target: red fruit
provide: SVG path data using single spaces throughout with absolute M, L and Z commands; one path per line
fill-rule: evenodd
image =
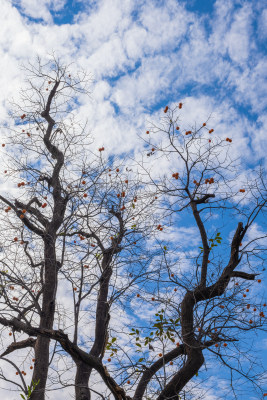
M 223 346 L 226 347 L 227 347 L 227 343 L 224 343 Z
M 168 106 L 166 106 L 164 110 L 164 113 L 167 113 L 168 109 Z
M 180 110 L 182 107 L 183 103 L 179 103 L 179 106 L 178 106 Z
M 155 148 L 152 148 L 151 151 L 154 152 L 155 150 Z
M 254 322 L 251 320 L 249 320 L 249 324 L 252 324 Z
M 174 277 L 174 274 L 172 272 L 171 277 Z
M 9 332 L 9 336 L 12 336 L 12 334 L 13 333 Z
M 219 346 L 217 342 L 215 345 L 215 347 L 218 347 Z
M 18 239 L 16 236 L 14 239 L 15 242 L 19 240 Z
M 179 341 L 178 343 L 177 341 L 176 346 L 179 347 L 180 345 Z
M 246 296 L 246 294 L 243 294 L 244 299 Z
M 2 147 L 5 147 L 5 144 L 2 144 Z
M 209 131 L 210 135 L 213 131 L 214 133 L 214 129 L 210 129 Z
M 146 134 L 149 134 L 149 131 L 146 131 Z
M 137 297 L 140 297 L 140 294 L 138 292 Z
M 173 365 L 173 362 L 171 360 L 170 365 Z
M 159 353 L 158 356 L 161 357 L 162 357 L 162 353 Z
M 16 372 L 16 375 L 19 375 L 19 372 Z
M 180 128 L 178 125 L 176 128 L 177 132 Z
M 203 123 L 203 126 L 206 126 L 206 123 Z
M 125 180 L 125 183 L 128 184 L 128 180 Z
M 83 196 L 85 198 L 88 196 L 85 192 Z
M 110 362 L 111 362 L 111 358 L 108 358 L 107 361 Z
M 33 366 L 30 366 L 31 371 L 33 368 Z
M 155 298 L 153 297 L 150 299 L 153 301 L 155 301 Z
M 261 283 L 261 279 L 258 279 L 257 282 L 260 283 Z
M 174 291 L 176 292 L 177 290 L 175 287 Z
M 130 380 L 129 381 L 128 379 L 127 384 L 130 384 Z
M 84 180 L 80 183 L 85 184 L 86 184 L 86 180 L 85 182 Z
M 119 168 L 118 169 L 117 167 L 116 172 L 119 172 Z

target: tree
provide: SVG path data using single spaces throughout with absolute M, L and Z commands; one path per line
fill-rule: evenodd
M 242 356 L 238 340 L 250 331 L 265 330 L 264 302 L 253 298 L 247 305 L 245 299 L 255 282 L 260 283 L 258 261 L 264 261 L 263 233 L 256 234 L 245 241 L 256 219 L 261 217 L 266 207 L 266 189 L 261 170 L 241 186 L 237 163 L 230 158 L 231 138 L 211 139 L 215 132 L 207 127 L 208 121 L 198 128 L 185 130 L 176 126 L 182 111 L 182 103 L 173 109 L 165 108 L 162 123 L 159 127 L 153 124 L 145 136 L 148 150 L 142 157 L 109 157 L 103 143 L 98 149 L 87 131 L 87 125 L 79 122 L 75 113 L 81 99 L 89 93 L 89 77 L 83 72 L 73 73 L 54 58 L 48 63 L 28 66 L 28 88 L 23 90 L 20 104 L 13 107 L 13 126 L 9 127 L 4 148 L 7 166 L 5 170 L 6 181 L 12 188 L 16 182 L 18 189 L 0 197 L 4 208 L 1 214 L 1 323 L 6 348 L 1 355 L 2 362 L 11 365 L 14 370 L 14 379 L 10 379 L 2 368 L 1 378 L 11 383 L 32 400 L 43 400 L 50 390 L 74 388 L 76 400 L 113 398 L 118 399 L 178 399 L 182 393 L 189 400 L 195 377 L 205 362 L 213 357 L 229 367 L 234 379 L 237 372 L 252 381 L 251 374 L 232 363 L 233 354 L 226 353 L 229 347 L 236 350 L 235 357 Z M 195 225 L 193 249 L 176 241 L 176 235 L 168 239 L 167 233 L 177 229 L 177 216 L 185 214 Z M 233 229 L 237 215 L 239 219 L 229 242 L 227 236 Z M 32 374 L 27 386 L 25 368 Z M 211 218 L 220 214 L 219 225 Z M 9 345 L 6 326 L 13 341 Z M 161 174 L 157 165 L 168 170 Z

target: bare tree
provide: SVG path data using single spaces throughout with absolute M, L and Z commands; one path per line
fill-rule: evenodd
M 14 368 L 14 379 L 10 380 L 3 367 L 0 377 L 32 400 L 43 400 L 50 391 L 74 388 L 76 399 L 167 399 L 192 398 L 197 384 L 193 379 L 206 361 L 214 359 L 230 369 L 233 382 L 237 374 L 253 382 L 253 371 L 241 367 L 242 346 L 238 344 L 248 332 L 265 329 L 264 302 L 255 297 L 247 303 L 247 296 L 261 280 L 259 266 L 265 260 L 264 243 L 265 233 L 259 230 L 252 237 L 250 231 L 266 209 L 266 189 L 262 170 L 256 171 L 248 181 L 240 183 L 237 163 L 230 158 L 231 138 L 214 138 L 214 129 L 207 128 L 209 120 L 198 128 L 183 129 L 178 126 L 182 104 L 171 110 L 166 106 L 161 126 L 152 125 L 146 136 L 147 150 L 141 158 L 107 158 L 104 143 L 97 149 L 85 125 L 79 122 L 75 114 L 82 97 L 89 94 L 89 77 L 83 72 L 73 73 L 54 58 L 45 65 L 40 61 L 28 67 L 28 86 L 23 90 L 20 104 L 13 107 L 13 124 L 8 129 L 4 148 L 7 166 L 4 172 L 11 193 L 0 196 L 3 207 L 1 215 L 1 320 L 3 339 L 2 363 Z M 189 240 L 185 228 L 184 243 L 177 242 L 177 219 L 180 215 L 197 228 Z M 251 368 L 255 360 L 251 352 L 246 354 Z M 32 374 L 27 385 L 25 374 Z M 12 336 L 13 342 L 8 344 L 8 335 Z

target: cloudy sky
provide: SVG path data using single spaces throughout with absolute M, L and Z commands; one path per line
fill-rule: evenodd
M 266 144 L 266 64 L 267 12 L 263 1 L 207 0 L 203 1 L 155 0 L 102 0 L 89 1 L 45 0 L 0 0 L 1 9 L 0 62 L 1 68 L 0 119 L 6 121 L 8 108 L 7 100 L 16 96 L 24 78 L 20 65 L 34 59 L 37 54 L 45 58 L 53 52 L 65 63 L 75 62 L 76 68 L 83 68 L 92 75 L 91 98 L 83 108 L 83 113 L 88 119 L 95 136 L 101 141 L 104 135 L 106 145 L 122 150 L 136 145 L 137 133 L 143 131 L 150 116 L 167 104 L 184 100 L 186 108 L 185 118 L 189 121 L 200 122 L 211 114 L 217 131 L 234 136 L 234 149 L 237 154 L 252 162 L 264 156 L 264 144 Z
M 201 123 L 210 117 L 218 135 L 233 137 L 233 153 L 246 168 L 252 168 L 265 158 L 267 143 L 267 96 L 267 62 L 266 51 L 267 29 L 267 5 L 265 1 L 225 0 L 91 0 L 0 0 L 0 88 L 0 126 L 5 126 L 9 121 L 9 100 L 18 98 L 19 88 L 23 86 L 24 74 L 21 65 L 34 60 L 38 54 L 45 60 L 53 53 L 65 64 L 74 63 L 72 68 L 85 70 L 92 76 L 91 97 L 84 100 L 79 111 L 79 117 L 88 119 L 90 128 L 97 144 L 106 146 L 110 152 L 119 153 L 138 148 L 140 144 L 138 136 L 145 132 L 151 119 L 167 105 L 183 102 L 184 123 Z M 210 399 L 217 399 L 216 394 L 212 393 Z M 0 135 L 4 132 L 0 127 Z

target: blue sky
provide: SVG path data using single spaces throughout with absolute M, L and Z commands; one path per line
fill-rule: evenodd
M 219 138 L 228 136 L 233 138 L 232 156 L 240 161 L 244 178 L 261 161 L 266 167 L 267 129 L 266 97 L 267 87 L 267 56 L 266 52 L 267 34 L 267 4 L 263 1 L 227 0 L 191 0 L 187 1 L 171 0 L 93 0 L 68 1 L 62 0 L 0 0 L 1 11 L 0 22 L 2 33 L 0 37 L 0 67 L 2 72 L 0 76 L 0 113 L 1 127 L 9 123 L 9 105 L 6 99 L 18 99 L 19 89 L 23 84 L 24 74 L 20 66 L 34 59 L 37 54 L 46 60 L 53 51 L 65 64 L 73 63 L 73 70 L 82 68 L 92 75 L 91 98 L 80 97 L 80 106 L 76 113 L 79 120 L 88 119 L 97 147 L 104 145 L 113 156 L 130 151 L 137 155 L 143 145 L 138 138 L 148 127 L 151 120 L 157 120 L 166 104 L 172 105 L 183 101 L 183 126 L 205 121 L 211 114 L 211 122 Z M 267 339 L 261 335 L 257 347 L 267 352 Z M 217 400 L 216 391 L 211 391 L 207 400 Z M 221 391 L 225 388 L 224 376 L 216 375 L 221 381 Z M 242 396 L 237 398 L 255 400 L 256 396 L 246 397 Z M 254 232 L 261 230 L 261 220 Z M 4 183 L 0 182 L 1 190 L 6 190 Z M 0 127 L 0 135 L 4 135 L 4 129 Z M 1 154 L 0 169 L 3 162 Z

